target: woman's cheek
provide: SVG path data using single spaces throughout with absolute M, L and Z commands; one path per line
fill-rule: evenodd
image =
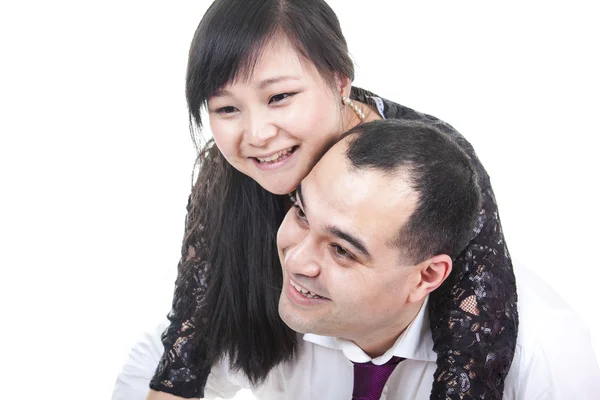
M 279 128 L 284 130 L 289 136 L 300 140 L 305 139 L 305 132 L 311 116 L 310 111 L 302 107 L 302 103 L 298 102 L 289 107 L 283 112 L 279 116 L 277 124 Z
M 240 150 L 239 146 L 241 135 L 237 132 L 235 121 L 228 121 L 218 120 L 214 121 L 211 119 L 210 125 L 212 134 L 216 144 L 221 152 L 228 160 L 233 157 L 237 156 Z

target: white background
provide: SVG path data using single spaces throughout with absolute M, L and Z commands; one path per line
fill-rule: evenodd
M 188 45 L 209 1 L 26 1 L 0 5 L 0 267 L 0 305 L 2 309 L 0 378 L 3 398 L 108 399 L 122 362 L 138 336 L 161 321 L 169 309 L 182 235 L 186 200 L 190 189 L 194 151 L 188 132 L 184 82 Z M 356 83 L 387 98 L 447 120 L 472 142 L 492 178 L 511 255 L 532 269 L 558 290 L 589 325 L 597 353 L 600 349 L 599 272 L 597 136 L 600 99 L 599 14 L 592 2 L 503 2 L 493 6 L 474 1 L 407 4 L 394 0 L 329 1 L 338 14 L 357 65 Z

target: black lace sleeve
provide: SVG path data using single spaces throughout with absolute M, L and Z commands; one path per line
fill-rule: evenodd
M 445 283 L 431 295 L 430 317 L 434 348 L 438 356 L 431 399 L 502 399 L 504 382 L 512 361 L 517 340 L 518 320 L 516 284 L 511 258 L 503 234 L 496 201 L 488 175 L 469 142 L 450 125 L 429 115 L 416 113 L 423 118 L 437 122 L 438 126 L 458 143 L 470 157 L 477 172 L 479 184 L 482 191 L 482 207 L 472 239 L 467 247 L 453 262 L 453 271 Z
M 516 284 L 510 256 L 504 239 L 495 198 L 488 176 L 470 143 L 450 125 L 436 118 L 381 98 L 375 99 L 376 95 L 361 88 L 352 88 L 352 97 L 381 110 L 386 119 L 426 120 L 434 123 L 447 134 L 470 156 L 477 173 L 483 197 L 482 207 L 472 239 L 466 249 L 453 263 L 453 271 L 444 284 L 430 296 L 430 320 L 435 352 L 439 355 L 430 400 L 445 399 L 502 399 L 505 378 L 509 370 L 516 346 L 518 321 Z
M 503 236 L 493 191 L 490 186 L 483 191 L 483 205 L 474 237 L 465 251 L 454 261 L 453 272 L 444 285 L 433 293 L 430 300 L 430 318 L 435 350 L 438 356 L 431 399 L 501 399 L 506 375 L 510 367 L 516 343 L 518 322 L 516 286 L 511 261 Z
M 211 367 L 202 362 L 203 358 L 197 345 L 195 335 L 197 322 L 194 316 L 196 308 L 201 306 L 206 288 L 205 278 L 206 274 L 206 268 L 204 264 L 195 260 L 197 241 L 191 240 L 190 223 L 190 201 L 188 201 L 185 235 L 182 248 L 182 255 L 178 267 L 178 273 L 172 307 L 168 317 L 170 324 L 161 337 L 164 348 L 164 353 L 158 365 L 154 376 L 150 383 L 150 388 L 156 391 L 164 392 L 184 398 L 200 398 L 204 396 L 204 389 Z

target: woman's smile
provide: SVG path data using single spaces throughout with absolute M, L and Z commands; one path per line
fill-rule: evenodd
M 294 146 L 274 153 L 269 156 L 263 157 L 249 157 L 256 166 L 258 168 L 261 170 L 266 171 L 277 169 L 285 165 L 288 165 L 293 159 L 299 146 Z

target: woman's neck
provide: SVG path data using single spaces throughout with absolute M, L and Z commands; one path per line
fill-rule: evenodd
M 381 117 L 375 108 L 365 103 L 361 102 L 357 100 L 351 100 L 364 112 L 365 118 L 363 121 L 352 108 L 348 106 L 344 107 L 344 119 L 345 123 L 344 128 L 345 131 L 349 130 L 355 127 L 361 123 L 364 123 L 382 119 Z

